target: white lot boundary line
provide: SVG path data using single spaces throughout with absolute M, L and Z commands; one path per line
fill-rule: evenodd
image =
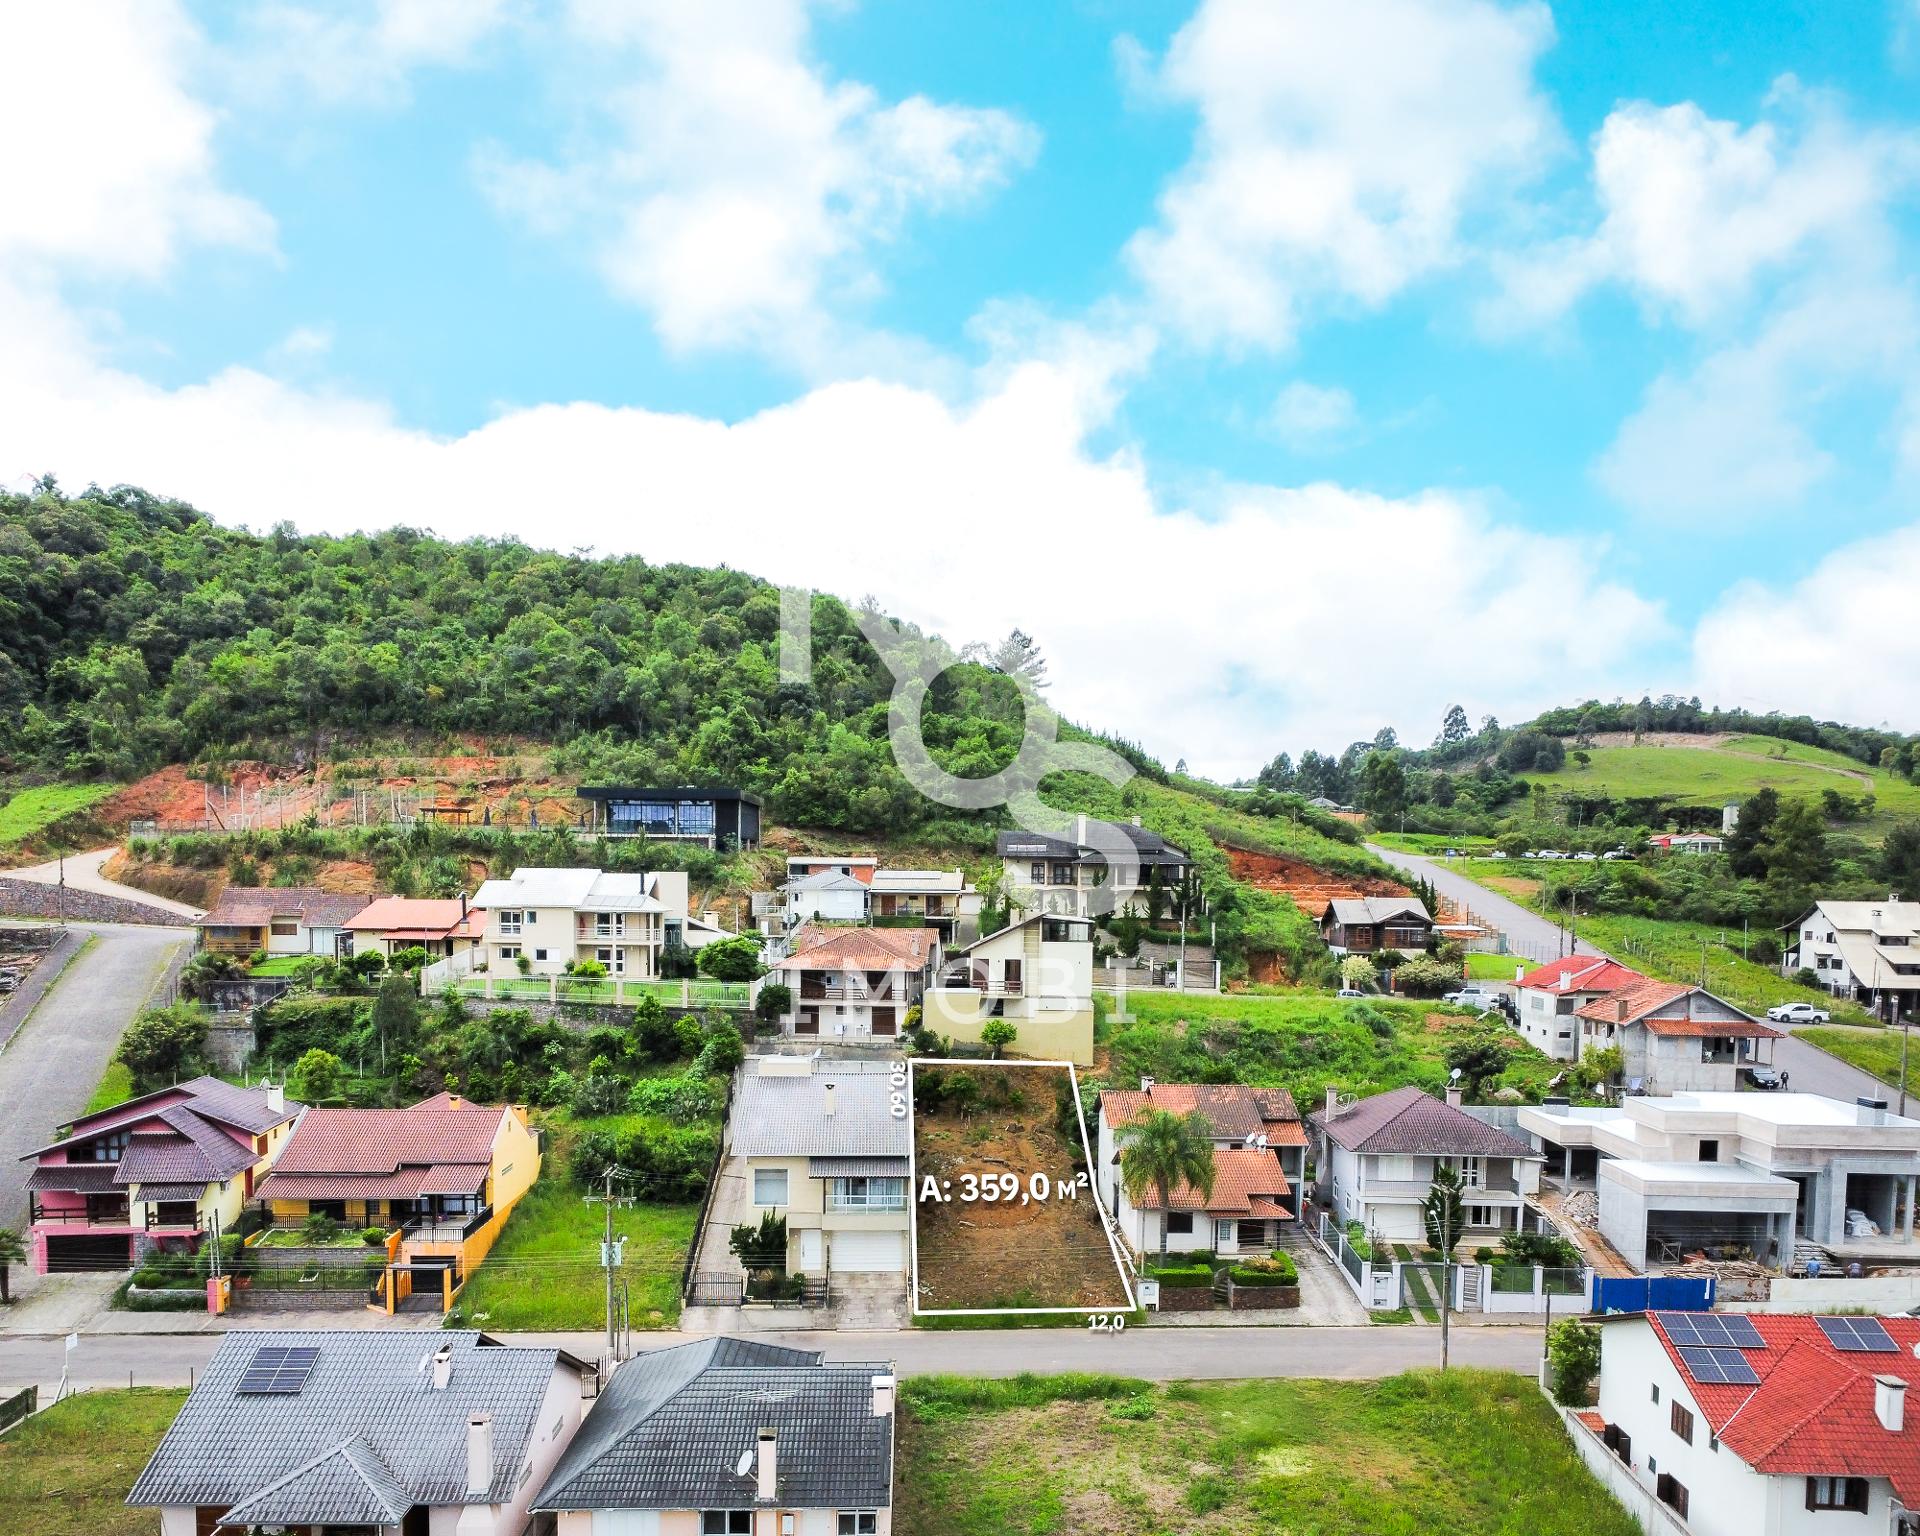
M 1127 1313 L 1138 1309 L 1138 1302 L 1113 1236 L 1109 1215 L 1099 1192 L 1099 1180 L 1080 1103 L 1077 1073 L 1072 1061 L 1015 1059 L 991 1061 L 962 1058 L 913 1058 L 908 1061 L 910 1249 L 910 1307 L 913 1317 L 953 1317 L 1079 1314 L 1110 1314 L 1123 1310 L 1109 1306 L 1025 1307 L 957 1309 L 926 1309 L 919 1304 L 917 1129 L 912 1077 L 918 1066 L 1033 1068 L 1067 1069 L 1091 1195 L 1126 1298 Z

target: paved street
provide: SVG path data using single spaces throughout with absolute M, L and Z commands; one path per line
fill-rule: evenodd
M 65 859 L 2 872 L 8 878 L 49 885 L 58 885 L 63 877 L 67 888 L 139 903 L 171 913 L 187 921 L 203 915 L 199 908 L 107 879 L 100 868 L 118 849 L 112 846 L 83 853 L 68 855 Z
M 28 1168 L 19 1158 L 50 1140 L 55 1128 L 85 1108 L 124 1031 L 161 976 L 174 950 L 189 938 L 188 930 L 128 925 L 89 925 L 86 930 L 97 942 L 72 961 L 1 1055 L 0 1059 L 0 1211 L 0 1226 L 21 1226 L 26 1214 L 25 1180 Z
M 1818 1093 L 1849 1102 L 1859 1097 L 1884 1097 L 1890 1108 L 1898 1108 L 1898 1092 L 1870 1075 L 1792 1036 L 1773 1042 L 1773 1063 L 1789 1075 L 1789 1088 L 1794 1091 Z M 1912 1051 L 1914 1073 L 1909 1083 L 1920 1083 L 1920 1040 L 1915 1040 Z M 1916 1098 L 1910 1093 L 1908 1104 L 1910 1113 L 1915 1109 Z
M 1413 1326 L 1370 1326 L 1353 1328 L 1271 1329 L 1224 1328 L 1136 1329 L 1112 1336 L 1075 1328 L 978 1332 L 788 1333 L 754 1335 L 771 1342 L 825 1351 L 830 1360 L 892 1360 L 904 1375 L 946 1372 L 1005 1377 L 1023 1372 L 1099 1371 L 1158 1380 L 1269 1377 L 1372 1378 L 1439 1363 L 1439 1329 Z M 212 1356 L 220 1336 L 90 1335 L 82 1338 L 71 1363 L 76 1387 L 136 1385 L 185 1386 Z M 1455 1327 L 1451 1343 L 1452 1363 L 1531 1373 L 1538 1365 L 1542 1331 L 1529 1327 Z M 31 1383 L 52 1387 L 60 1377 L 63 1346 L 60 1337 L 0 1337 L 0 1396 Z M 601 1334 L 509 1335 L 510 1341 L 554 1344 L 591 1359 L 604 1352 Z M 636 1351 L 685 1342 L 692 1334 L 635 1334 Z
M 1518 954 L 1539 964 L 1558 957 L 1565 951 L 1564 937 L 1555 923 L 1447 867 L 1446 862 L 1399 852 L 1368 843 L 1367 850 L 1401 870 L 1428 880 L 1436 890 L 1498 926 L 1507 933 L 1509 945 Z M 1595 955 L 1602 952 L 1581 939 L 1576 952 Z

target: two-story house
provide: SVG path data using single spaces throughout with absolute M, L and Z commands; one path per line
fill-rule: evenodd
M 29 1207 L 28 1258 L 38 1273 L 131 1268 L 153 1250 L 195 1252 L 215 1226 L 231 1231 L 254 1192 L 256 1179 L 281 1156 L 302 1106 L 287 1100 L 278 1084 L 243 1089 L 210 1077 L 200 1077 L 77 1119 L 61 1139 L 26 1155 L 35 1165 L 27 1177 Z
M 1821 901 L 1783 928 L 1783 975 L 1809 969 L 1826 990 L 1890 1016 L 1894 1012 L 1910 1015 L 1920 1008 L 1920 901 L 1889 898 L 1884 901 Z
M 1532 1145 L 1464 1112 L 1458 1089 L 1449 1089 L 1445 1103 L 1411 1084 L 1341 1106 L 1330 1088 L 1325 1106 L 1308 1118 L 1315 1149 L 1316 1199 L 1342 1223 L 1359 1222 L 1369 1235 L 1396 1242 L 1424 1242 L 1422 1205 L 1431 1190 L 1436 1167 L 1445 1163 L 1458 1173 L 1465 1190 L 1466 1225 L 1470 1231 L 1494 1233 L 1521 1228 L 1527 1196 L 1536 1193 L 1543 1157 Z
M 1322 938 L 1335 953 L 1369 954 L 1392 950 L 1412 954 L 1426 949 L 1435 924 L 1423 903 L 1412 897 L 1335 898 L 1321 911 L 1319 926 Z
M 717 1199 L 710 1222 L 751 1225 L 771 1211 L 787 1222 L 786 1272 L 834 1282 L 844 1276 L 889 1276 L 903 1286 L 908 1260 L 910 1123 L 903 1094 L 891 1084 L 888 1064 L 880 1062 L 827 1062 L 808 1057 L 755 1057 L 742 1069 L 728 1126 L 723 1188 L 737 1192 L 738 1204 L 723 1212 Z M 707 1241 L 703 1253 L 724 1252 L 720 1245 Z
M 1096 1135 L 1096 1162 L 1110 1209 L 1117 1208 L 1119 1189 L 1117 1129 L 1154 1110 L 1184 1115 L 1198 1111 L 1209 1123 L 1216 1147 L 1226 1150 L 1249 1148 L 1273 1150 L 1290 1182 L 1297 1187 L 1306 1181 L 1307 1130 L 1290 1093 L 1285 1088 L 1267 1088 L 1238 1084 L 1175 1084 L 1142 1077 L 1138 1090 L 1107 1089 L 1100 1094 Z
M 1732 1092 L 1743 1068 L 1761 1063 L 1781 1033 L 1700 987 L 1641 978 L 1617 987 L 1575 1010 L 1581 1056 L 1596 1048 L 1618 1048 L 1622 1054 L 1624 1084 L 1630 1093 L 1661 1095 L 1694 1092 Z
M 1920 1121 L 1887 1112 L 1884 1101 L 1850 1104 L 1806 1092 L 1709 1092 L 1660 1097 L 1631 1096 L 1606 1107 L 1574 1107 L 1558 1101 L 1519 1109 L 1519 1127 L 1548 1153 L 1550 1169 L 1574 1186 L 1591 1188 L 1597 1196 L 1599 1232 L 1635 1268 L 1676 1261 L 1702 1251 L 1746 1252 L 1763 1265 L 1788 1264 L 1798 1236 L 1835 1249 L 1863 1241 L 1891 1254 L 1910 1251 L 1920 1173 Z
M 604 966 L 609 976 L 641 981 L 660 978 L 662 952 L 671 947 L 695 948 L 728 935 L 722 929 L 688 918 L 688 877 L 684 872 L 610 873 L 596 869 L 519 868 L 509 878 L 487 880 L 474 895 L 474 906 L 487 910 L 484 944 L 489 967 L 509 975 L 519 968 L 540 977 L 561 974 L 570 963 L 593 960 Z
M 791 1003 L 780 1021 L 784 1033 L 827 1041 L 898 1037 L 908 1009 L 920 1002 L 940 953 L 938 935 L 932 928 L 817 927 L 809 924 L 793 934 L 790 952 L 773 962 L 769 973 L 791 991 Z
M 864 924 L 868 919 L 870 907 L 870 887 L 867 881 L 837 870 L 824 870 L 791 877 L 785 888 L 784 925 L 789 929 L 812 923 Z
M 561 1349 L 502 1344 L 483 1333 L 383 1330 L 247 1330 L 226 1334 L 126 1500 L 159 1511 L 160 1536 L 210 1536 L 217 1530 L 283 1532 L 327 1536 L 524 1536 L 533 1500 L 580 1427 L 587 1365 Z
M 1602 1317 L 1598 1406 L 1568 1415 L 1568 1429 L 1582 1458 L 1648 1532 L 1713 1536 L 1830 1536 L 1851 1532 L 1910 1536 L 1920 1512 L 1920 1423 L 1907 1420 L 1909 1391 L 1920 1379 L 1920 1319 L 1893 1317 L 1645 1312 Z
M 245 957 L 263 952 L 270 957 L 312 955 L 330 959 L 352 953 L 347 923 L 369 905 L 369 897 L 305 887 L 265 887 L 229 886 L 196 925 L 202 947 L 209 952 Z
M 1125 913 L 1151 918 L 1169 914 L 1191 862 L 1184 852 L 1141 826 L 1138 817 L 1130 823 L 1108 823 L 1082 815 L 1076 817 L 1072 838 L 1020 830 L 1000 832 L 995 847 L 1002 864 L 1002 892 L 1013 914 L 1088 917 Z
M 553 1516 L 559 1536 L 887 1536 L 891 1529 L 896 1377 L 891 1362 L 827 1363 L 822 1354 L 749 1339 L 721 1336 L 648 1351 L 620 1366 L 532 1506 Z
M 983 899 L 961 869 L 941 870 L 880 868 L 873 872 L 869 921 L 877 925 L 908 926 L 918 924 L 935 929 L 945 947 L 967 942 L 977 936 Z
M 603 836 L 644 838 L 689 843 L 715 849 L 751 849 L 759 847 L 763 801 L 758 795 L 733 787 L 701 786 L 656 787 L 582 786 L 576 794 L 591 807 L 591 830 Z
M 1004 1020 L 1018 1031 L 1009 1053 L 1042 1060 L 1070 1060 L 1083 1067 L 1093 1062 L 1092 922 L 1086 919 L 1035 914 L 967 946 L 942 965 L 936 984 L 925 993 L 922 1018 L 927 1028 L 958 1041 L 979 1043 L 982 1029 L 994 1019 Z
M 1540 966 L 1520 977 L 1515 986 L 1517 1030 L 1542 1053 L 1557 1060 L 1574 1061 L 1580 1056 L 1582 1027 L 1574 1013 L 1621 988 L 1648 980 L 1643 975 L 1604 956 L 1575 955 Z

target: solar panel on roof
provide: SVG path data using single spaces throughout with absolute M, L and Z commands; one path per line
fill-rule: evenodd
M 1835 1349 L 1845 1352 L 1893 1353 L 1898 1348 L 1878 1318 L 1868 1317 L 1824 1316 L 1814 1319 Z
M 1735 1348 L 1765 1348 L 1765 1340 L 1751 1320 L 1743 1316 L 1708 1313 L 1683 1313 L 1664 1312 L 1656 1314 L 1669 1340 L 1677 1347 Z
M 1738 1348 L 1680 1347 L 1678 1353 L 1684 1366 L 1695 1381 L 1704 1384 L 1756 1385 L 1760 1379 Z
M 264 1346 L 258 1349 L 244 1372 L 236 1389 L 238 1393 L 254 1395 L 296 1395 L 303 1386 L 319 1354 L 317 1347 Z

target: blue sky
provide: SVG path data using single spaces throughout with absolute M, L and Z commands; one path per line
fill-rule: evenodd
M 422 526 L 711 562 L 861 597 L 966 641 L 1021 624 L 1053 652 L 1057 700 L 1071 713 L 1223 774 L 1390 725 L 1424 739 L 1451 701 L 1508 718 L 1579 695 L 1672 690 L 1722 701 L 1920 728 L 1920 643 L 1909 615 L 1920 574 L 1920 306 L 1910 281 L 1920 167 L 1920 1 L 1522 4 L 1495 0 L 1086 0 L 1058 5 L 619 0 L 372 0 L 234 8 L 110 0 L 0 18 L 0 45 L 32 59 L 47 122 L 84 91 L 99 119 L 0 156 L 0 345 L 23 362 L 0 404 L 0 479 L 135 480 L 251 526 Z

